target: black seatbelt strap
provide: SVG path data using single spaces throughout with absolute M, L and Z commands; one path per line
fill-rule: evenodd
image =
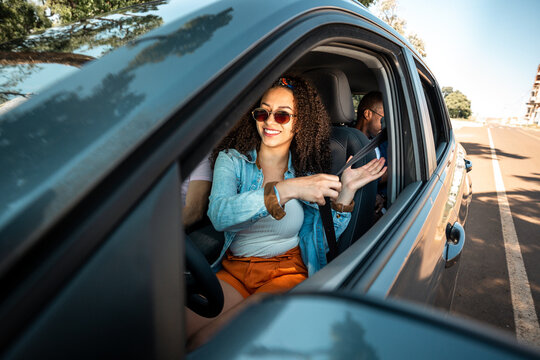
M 319 205 L 319 211 L 324 228 L 329 250 L 327 254 L 327 262 L 329 262 L 335 258 L 338 254 L 337 243 L 331 211 L 331 204 L 329 198 L 325 198 L 325 205 Z M 365 146 L 356 153 L 335 175 L 340 176 L 345 169 L 355 164 L 376 148 L 387 139 L 386 129 L 384 129 Z
M 387 136 L 386 130 L 383 130 L 372 139 L 369 144 L 368 144 L 361 149 L 348 161 L 346 163 L 336 174 L 338 177 L 342 174 L 344 170 L 353 165 L 366 156 L 370 152 L 377 148 L 380 144 L 386 140 Z
M 335 234 L 334 225 L 331 210 L 331 205 L 330 198 L 325 197 L 325 205 L 319 205 L 319 211 L 324 228 L 329 250 L 326 254 L 327 263 L 329 262 L 337 256 L 337 242 Z

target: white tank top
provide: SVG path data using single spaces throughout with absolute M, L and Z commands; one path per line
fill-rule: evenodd
M 295 247 L 299 244 L 299 232 L 303 223 L 304 215 L 302 205 L 296 198 L 287 202 L 285 206 L 286 214 L 281 220 L 276 220 L 270 215 L 260 219 L 254 223 L 248 228 L 238 232 L 236 238 L 229 247 L 234 256 L 249 257 L 255 257 L 270 258 L 282 254 Z

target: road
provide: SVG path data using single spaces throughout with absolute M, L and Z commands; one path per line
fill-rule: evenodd
M 491 124 L 481 127 L 472 127 L 462 123 L 455 127 L 456 138 L 463 144 L 473 165 L 471 174 L 473 186 L 473 198 L 465 228 L 467 239 L 463 252 L 452 311 L 457 314 L 473 318 L 517 334 L 518 340 L 540 346 L 540 330 L 536 328 L 540 311 L 540 130 L 508 127 Z M 515 262 L 520 260 L 509 255 L 521 254 L 524 271 L 516 273 Z M 497 187 L 497 162 L 502 180 Z M 493 161 L 490 134 L 497 161 Z M 509 245 L 513 236 L 520 246 Z M 504 209 L 504 193 L 510 210 Z M 515 236 L 512 230 L 512 221 L 515 229 Z M 523 317 L 527 318 L 522 324 Z

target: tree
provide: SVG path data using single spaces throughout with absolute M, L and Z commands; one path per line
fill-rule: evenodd
M 368 7 L 374 3 L 376 1 L 374 0 L 359 0 L 360 3 L 367 7 Z
M 462 93 L 458 90 L 449 93 L 445 97 L 445 101 L 451 118 L 462 118 L 467 119 L 472 115 L 471 106 L 471 101 Z M 453 88 L 445 87 L 446 91 Z
M 422 57 L 426 57 L 427 55 L 426 51 L 425 50 L 425 44 L 424 42 L 418 35 L 414 33 L 415 34 L 410 34 L 408 37 L 409 42 L 415 47 L 418 52 Z
M 4 43 L 13 39 L 22 38 L 34 32 L 48 28 L 52 26 L 52 19 L 59 19 L 59 25 L 82 20 L 134 4 L 143 3 L 147 0 L 42 0 L 44 6 L 39 6 L 26 0 L 0 0 L 0 44 Z
M 444 97 L 445 98 L 451 93 L 454 91 L 453 88 L 454 87 L 442 87 L 442 89 L 441 90 Z
M 407 35 L 406 32 L 406 20 L 400 18 L 397 14 L 397 9 L 398 5 L 397 0 L 380 0 L 376 2 L 377 6 L 377 11 L 380 18 L 393 28 L 399 33 L 405 37 L 407 37 L 409 41 L 423 58 L 427 56 L 425 49 L 425 43 L 418 35 L 414 33 Z
M 80 67 L 89 61 L 102 56 L 113 49 L 123 45 L 163 23 L 163 18 L 153 14 L 145 14 L 148 10 L 155 9 L 155 4 L 144 4 L 126 13 L 118 14 L 113 17 L 105 17 L 85 20 L 49 29 L 37 35 L 13 40 L 0 45 L 0 104 L 18 96 L 27 96 L 32 95 L 24 85 L 25 81 L 41 70 L 41 64 L 60 64 L 69 66 Z M 88 53 L 94 55 L 89 57 Z
M 49 16 L 58 16 L 62 24 L 81 20 L 96 16 L 100 14 L 116 10 L 134 4 L 145 2 L 149 0 L 79 0 L 75 1 L 71 0 L 45 0 L 45 8 L 49 8 L 51 15 Z
M 43 7 L 38 6 L 23 0 L 0 0 L 0 43 L 3 43 L 12 39 L 26 36 L 26 35 L 36 29 L 49 27 L 53 24 L 45 15 Z
M 398 8 L 397 0 L 380 0 L 378 3 L 377 1 L 379 14 L 382 20 L 395 29 L 399 34 L 405 35 L 406 21 L 397 15 L 397 6 Z

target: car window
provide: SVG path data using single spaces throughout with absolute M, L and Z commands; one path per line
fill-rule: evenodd
M 423 95 L 427 104 L 436 153 L 437 159 L 437 163 L 439 163 L 447 143 L 448 143 L 448 129 L 449 129 L 447 117 L 442 103 L 442 99 L 437 85 L 433 78 L 429 74 L 419 63 L 416 63 L 423 91 Z
M 386 158 L 388 169 L 388 198 L 392 203 L 402 190 L 408 185 L 419 179 L 419 158 L 417 145 L 413 138 L 413 131 L 411 125 L 410 98 L 405 93 L 407 86 L 406 82 L 407 77 L 403 74 L 402 66 L 396 65 L 403 60 L 399 58 L 398 51 L 394 52 L 387 47 L 385 51 L 373 51 L 373 49 L 361 47 L 353 47 L 343 44 L 333 44 L 333 46 L 320 46 L 313 50 L 313 55 L 307 54 L 298 62 L 302 68 L 307 68 L 309 64 L 313 67 L 339 69 L 347 74 L 356 119 L 358 119 L 358 107 L 365 95 L 371 92 L 380 92 L 382 95 L 384 115 L 381 126 L 387 133 L 388 138 L 385 152 L 381 155 Z M 347 126 L 356 127 L 356 122 Z

